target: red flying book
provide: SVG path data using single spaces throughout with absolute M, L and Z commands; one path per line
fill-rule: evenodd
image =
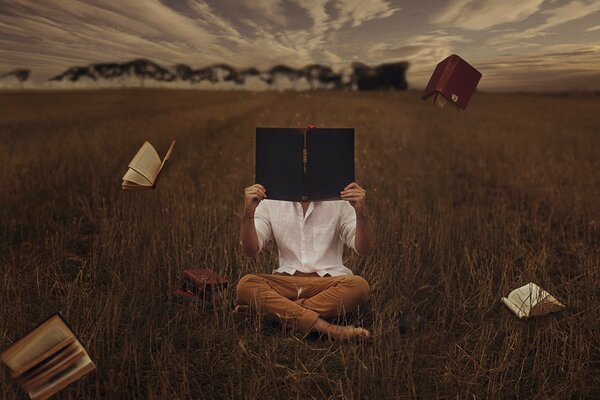
M 217 301 L 220 299 L 220 290 L 226 288 L 229 282 L 226 278 L 219 275 L 208 269 L 189 269 L 181 271 L 181 285 L 180 289 L 176 290 L 176 294 L 182 298 L 196 301 L 203 300 L 209 301 L 213 299 L 213 292 L 214 294 L 214 300 Z
M 422 99 L 425 100 L 434 94 L 434 104 L 441 108 L 449 101 L 459 109 L 464 110 L 466 107 L 480 80 L 482 75 L 481 73 L 456 54 L 452 54 L 437 65 L 423 93 Z

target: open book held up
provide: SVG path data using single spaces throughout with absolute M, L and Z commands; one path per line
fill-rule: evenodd
M 344 187 L 355 180 L 354 159 L 354 128 L 317 128 L 310 126 L 306 128 L 256 128 L 256 157 L 255 182 L 265 186 L 270 200 L 302 201 L 340 200 L 340 192 Z
M 127 167 L 130 167 L 123 177 L 122 189 L 126 191 L 134 191 L 152 189 L 156 187 L 158 178 L 166 162 L 169 158 L 174 147 L 175 141 L 172 142 L 162 162 L 153 146 L 146 140 Z
M 11 369 L 11 377 L 16 380 L 33 400 L 44 400 L 96 368 L 94 364 L 73 332 L 59 313 L 55 313 L 15 342 L 0 354 L 0 358 Z
M 502 301 L 518 318 L 527 318 L 535 316 L 540 316 L 563 310 L 566 307 L 554 297 L 534 283 L 529 283 L 514 290 L 506 297 L 502 297 Z

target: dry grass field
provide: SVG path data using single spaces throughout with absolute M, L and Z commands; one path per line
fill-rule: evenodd
M 360 92 L 266 93 L 150 90 L 0 93 L 0 330 L 1 349 L 49 314 L 61 309 L 94 360 L 98 370 L 58 394 L 60 399 L 600 399 L 600 97 L 476 94 L 465 112 L 438 110 L 420 100 L 418 92 Z M 216 309 L 173 301 L 179 269 L 207 267 L 230 277 L 234 285 L 246 272 L 270 273 L 277 260 L 273 247 L 252 260 L 243 256 L 238 239 L 244 187 L 253 183 L 255 126 L 306 126 L 310 121 L 321 127 L 356 127 L 357 181 L 367 189 L 368 205 L 376 225 L 377 247 L 368 258 L 346 253 L 347 266 L 371 282 L 371 300 L 349 320 L 375 331 L 373 344 L 342 344 L 311 336 L 306 341 L 263 319 L 235 322 L 229 313 L 235 303 L 235 291 L 230 289 L 225 306 Z M 147 138 L 163 155 L 173 137 L 178 143 L 156 191 L 123 194 L 120 180 L 134 152 Z M 532 280 L 568 304 L 566 312 L 521 322 L 500 303 L 500 296 Z M 396 321 L 400 311 L 422 313 L 427 321 L 417 330 L 401 336 Z M 0 369 L 0 399 L 26 399 L 3 365 Z

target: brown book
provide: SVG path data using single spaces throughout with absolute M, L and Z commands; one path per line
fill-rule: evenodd
M 212 300 L 213 298 L 216 300 L 220 299 L 220 295 L 219 291 L 227 287 L 229 282 L 227 278 L 223 277 L 208 269 L 190 269 L 181 271 L 181 286 L 175 293 L 182 298 L 192 300 Z
M 299 201 L 312 201 L 341 200 L 340 192 L 349 184 L 355 180 L 354 157 L 354 128 L 316 128 L 312 125 L 307 128 L 256 128 L 256 149 L 255 182 L 266 187 L 268 198 L 272 200 Z
M 481 78 L 482 74 L 456 54 L 452 54 L 437 65 L 422 95 L 422 99 L 425 100 L 433 96 L 435 105 L 441 108 L 448 102 L 454 104 L 457 109 L 464 110 L 469 102 Z
M 153 189 L 156 187 L 157 182 L 166 162 L 169 159 L 176 141 L 172 142 L 162 162 L 154 147 L 150 143 L 146 141 L 138 151 L 128 166 L 128 170 L 123 177 L 122 189 L 126 191 L 135 191 Z
M 11 375 L 17 380 L 33 400 L 45 400 L 69 384 L 96 368 L 94 364 L 77 338 L 60 313 L 55 313 L 24 335 L 1 353 L 0 358 L 11 370 Z

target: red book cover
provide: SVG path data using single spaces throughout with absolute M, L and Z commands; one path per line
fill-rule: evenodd
M 436 93 L 440 94 L 447 100 L 461 110 L 465 109 L 481 78 L 482 74 L 468 63 L 456 54 L 452 54 L 437 65 L 422 95 L 422 99 L 425 100 Z
M 187 280 L 199 287 L 211 287 L 215 286 L 224 287 L 228 285 L 228 280 L 221 276 L 208 269 L 190 269 L 181 271 L 181 275 L 184 280 Z
M 204 300 L 210 300 L 214 299 L 217 303 L 220 299 L 220 294 L 218 293 L 218 289 L 224 289 L 229 283 L 228 279 L 219 275 L 208 269 L 191 269 L 181 271 L 181 286 L 175 293 L 178 297 L 190 300 L 195 300 L 199 301 Z M 217 289 L 214 295 L 212 293 L 213 289 Z

